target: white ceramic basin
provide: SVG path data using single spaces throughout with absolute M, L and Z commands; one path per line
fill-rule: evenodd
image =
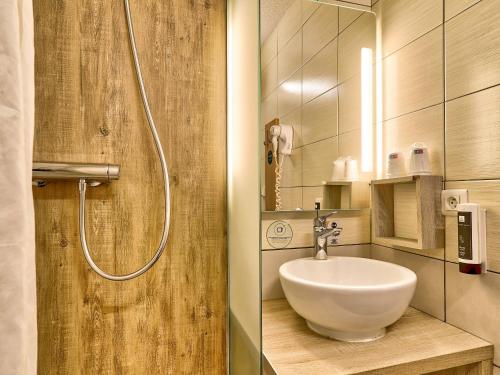
M 330 257 L 326 260 L 315 260 L 311 258 L 303 258 L 290 261 L 282 265 L 279 271 L 281 283 L 287 299 L 293 309 L 305 319 L 310 329 L 322 335 L 339 340 L 356 342 L 369 341 L 382 337 L 385 333 L 385 328 L 399 319 L 407 308 L 414 294 L 417 278 L 414 272 L 404 267 L 381 261 L 363 258 L 345 257 Z

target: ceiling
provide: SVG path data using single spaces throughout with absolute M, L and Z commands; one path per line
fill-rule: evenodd
M 260 0 L 260 6 L 261 28 L 261 42 L 264 42 L 275 27 L 286 11 L 291 5 L 295 0 Z

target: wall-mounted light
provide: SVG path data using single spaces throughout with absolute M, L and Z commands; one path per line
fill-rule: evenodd
M 372 49 L 368 48 L 362 48 L 361 51 L 361 172 L 373 172 L 373 64 Z

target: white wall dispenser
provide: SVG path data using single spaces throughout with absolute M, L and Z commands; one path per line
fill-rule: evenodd
M 458 244 L 459 272 L 470 274 L 481 274 L 487 272 L 486 243 L 486 210 L 481 208 L 479 204 L 471 203 L 464 203 L 457 206 Z

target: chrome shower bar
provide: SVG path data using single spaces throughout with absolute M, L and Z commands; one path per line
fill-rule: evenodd
M 91 186 L 96 186 L 102 183 L 108 183 L 119 178 L 120 170 L 120 166 L 115 164 L 74 163 L 52 162 L 33 162 L 32 175 L 33 185 L 40 187 L 42 187 L 46 185 L 48 181 L 61 180 L 86 180 Z

